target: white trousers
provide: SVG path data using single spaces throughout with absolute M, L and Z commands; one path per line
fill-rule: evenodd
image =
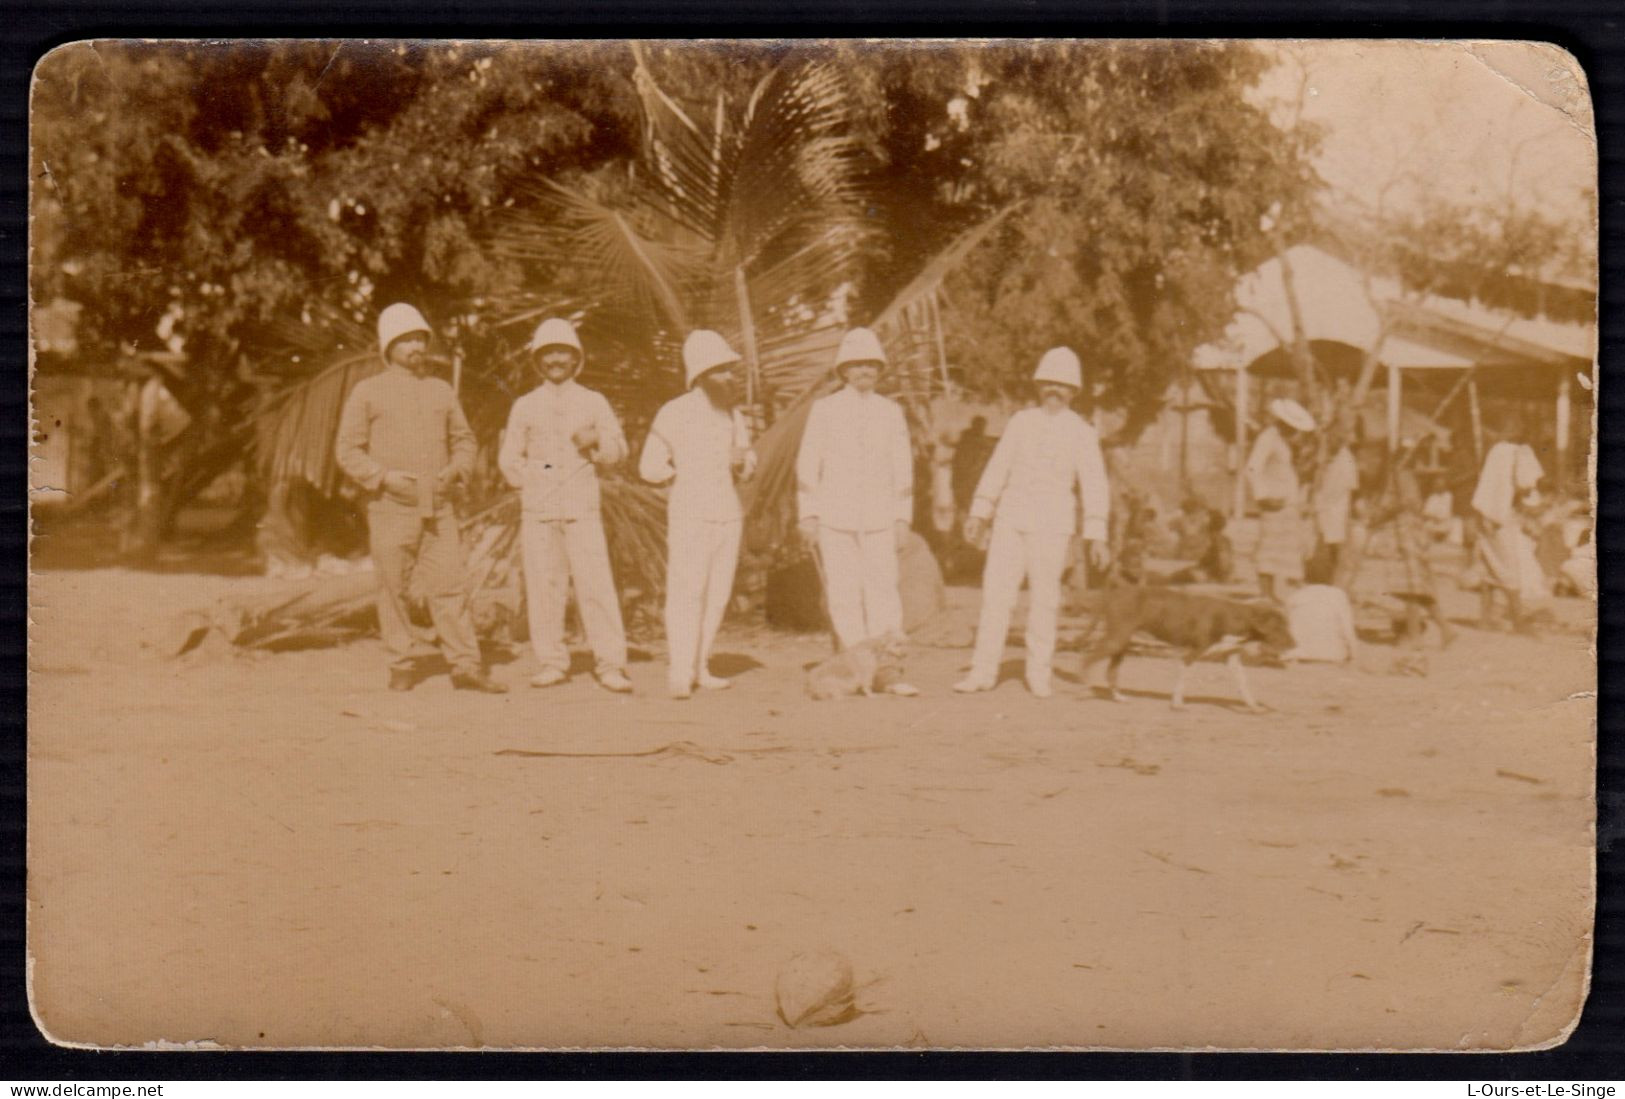
M 546 520 L 527 516 L 522 519 L 522 546 L 531 643 L 540 667 L 568 671 L 569 655 L 564 642 L 564 620 L 567 599 L 572 583 L 581 620 L 599 672 L 624 671 L 627 657 L 624 629 L 601 519 L 594 515 L 572 520 Z
M 706 671 L 710 650 L 731 596 L 742 534 L 742 520 L 716 521 L 690 518 L 677 513 L 668 514 L 668 554 L 665 608 L 665 625 L 669 654 L 668 682 L 672 687 L 692 687 Z
M 843 651 L 872 638 L 902 633 L 902 609 L 899 591 L 897 543 L 893 528 L 870 532 L 842 531 L 823 526 L 819 530 L 819 549 L 823 567 L 829 612 L 838 641 Z
M 1029 606 L 1025 637 L 1027 679 L 1031 683 L 1047 685 L 1051 674 L 1060 597 L 1060 582 L 1072 536 L 1064 533 L 1023 532 L 995 523 L 991 536 L 983 576 L 982 601 L 971 672 L 972 677 L 992 682 L 997 677 L 1010 619 L 1024 578 L 1029 584 Z

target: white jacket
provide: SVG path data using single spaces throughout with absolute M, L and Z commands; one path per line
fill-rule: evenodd
M 823 526 L 840 531 L 870 532 L 890 529 L 896 522 L 912 522 L 913 458 L 906 417 L 899 403 L 874 393 L 863 395 L 848 386 L 815 402 L 809 412 L 797 459 L 798 509 L 801 519 L 817 518 Z
M 996 524 L 1008 524 L 1021 533 L 1072 534 L 1078 530 L 1078 499 L 1082 505 L 1082 535 L 1088 541 L 1105 541 L 1111 494 L 1096 429 L 1075 412 L 1066 408 L 1053 413 L 1030 407 L 1014 414 L 1010 419 L 979 482 L 971 508 L 971 516 L 981 519 L 995 518 Z
M 600 491 L 594 460 L 608 466 L 626 457 L 627 447 L 622 430 L 606 398 L 570 380 L 561 385 L 544 384 L 518 399 L 512 408 L 499 453 L 499 467 L 508 483 L 521 490 L 523 512 L 535 518 L 569 520 L 599 513 Z M 598 438 L 590 457 L 576 448 L 571 436 L 582 428 L 595 427 Z

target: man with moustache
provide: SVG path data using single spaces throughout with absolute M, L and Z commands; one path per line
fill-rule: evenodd
M 458 521 L 450 496 L 456 484 L 471 473 L 477 448 L 452 386 L 431 374 L 427 351 L 431 330 L 420 312 L 409 304 L 395 303 L 382 310 L 377 322 L 378 342 L 386 370 L 355 385 L 343 408 L 335 442 L 335 457 L 341 469 L 367 492 L 370 550 L 378 580 L 377 608 L 383 642 L 394 658 L 388 683 L 391 690 L 410 691 L 422 677 L 418 661 L 438 650 L 451 666 L 454 689 L 506 693 L 506 685 L 491 678 L 484 668 L 463 585 L 463 560 Z M 410 622 L 407 606 L 408 576 L 427 601 L 434 631 L 428 635 Z
M 537 327 L 528 346 L 545 380 L 513 404 L 498 461 L 506 481 L 521 491 L 523 560 L 531 641 L 540 668 L 529 684 L 543 689 L 568 679 L 569 655 L 564 642 L 564 617 L 568 592 L 573 584 L 578 609 L 594 658 L 597 683 L 616 694 L 633 689 L 626 673 L 626 639 L 600 512 L 601 492 L 597 472 L 624 459 L 628 450 L 619 422 L 605 397 L 575 382 L 583 363 L 583 350 L 574 325 L 562 318 L 548 318 Z
M 980 547 L 988 537 L 981 610 L 970 673 L 953 688 L 966 694 L 994 688 L 1010 619 L 1023 579 L 1029 584 L 1029 608 L 1025 638 L 1027 687 L 1036 698 L 1050 697 L 1061 579 L 1081 506 L 1083 535 L 1090 563 L 1100 568 L 1107 563 L 1106 536 L 1111 493 L 1096 430 L 1069 406 L 1081 390 L 1081 364 L 1075 352 L 1059 346 L 1043 354 L 1033 377 L 1040 405 L 1017 412 L 1010 419 L 977 486 L 965 532 L 966 541 Z
M 898 554 L 910 530 L 913 511 L 913 457 L 906 416 L 900 404 L 874 391 L 887 359 L 878 338 L 867 328 L 855 328 L 843 335 L 834 367 L 845 384 L 842 389 L 815 402 L 809 412 L 797 459 L 799 534 L 821 556 L 830 618 L 841 649 L 850 649 L 866 641 L 902 635 L 903 615 L 898 583 Z

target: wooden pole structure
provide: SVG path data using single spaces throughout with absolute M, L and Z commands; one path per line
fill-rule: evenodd
M 759 363 L 756 338 L 747 283 L 742 265 L 735 268 L 735 282 L 736 298 L 742 337 L 745 344 L 746 370 L 746 404 L 754 413 L 759 380 L 758 376 Z
M 1478 388 L 1476 378 L 1471 377 L 1470 368 L 1468 384 L 1469 403 L 1473 437 L 1475 466 L 1482 464 L 1484 449 L 1483 428 Z
M 1190 482 L 1188 452 L 1190 371 L 1188 364 L 1181 370 L 1180 395 L 1179 480 L 1182 498 L 1190 494 Z
M 1389 363 L 1387 374 L 1387 425 L 1388 449 L 1390 454 L 1396 453 L 1400 446 L 1399 433 L 1400 425 L 1402 376 L 1400 367 L 1394 363 Z
M 1247 365 L 1243 364 L 1236 370 L 1235 407 L 1235 429 L 1237 444 L 1237 457 L 1233 487 L 1232 514 L 1237 520 L 1244 516 L 1246 494 L 1245 479 L 1245 469 L 1248 456 L 1247 435 L 1249 408 L 1249 396 L 1248 387 L 1249 373 Z
M 1558 468 L 1554 479 L 1558 488 L 1563 488 L 1567 482 L 1568 458 L 1570 443 L 1572 409 L 1571 382 L 1570 376 L 1566 371 L 1559 382 L 1556 398 L 1556 413 L 1555 436 Z

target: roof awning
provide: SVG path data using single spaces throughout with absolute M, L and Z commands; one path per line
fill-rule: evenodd
M 1311 245 L 1298 245 L 1242 277 L 1236 285 L 1237 311 L 1220 337 L 1194 350 L 1191 363 L 1197 370 L 1230 372 L 1253 367 L 1267 356 L 1281 357 L 1283 344 L 1295 330 L 1314 345 L 1340 345 L 1356 357 L 1387 332 L 1381 344 L 1381 362 L 1407 369 L 1462 369 L 1473 365 L 1584 371 L 1593 360 L 1596 326 L 1511 315 L 1479 304 L 1432 296 L 1419 301 L 1406 298 L 1391 278 L 1364 279 L 1350 264 Z M 1271 374 L 1280 366 L 1266 363 L 1262 374 Z
M 1440 349 L 1398 337 L 1390 336 L 1381 345 L 1379 359 L 1383 364 L 1408 369 L 1461 369 L 1473 366 L 1473 361 Z

